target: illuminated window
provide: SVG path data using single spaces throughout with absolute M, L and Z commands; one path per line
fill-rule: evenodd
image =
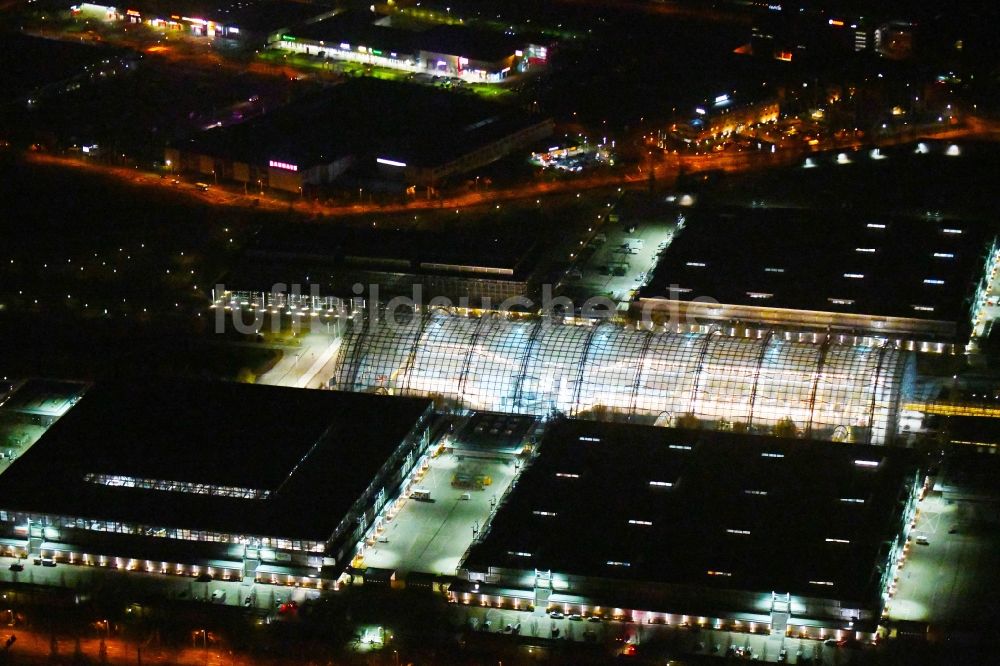
M 627 523 L 631 525 L 642 526 L 652 526 L 653 523 L 650 521 L 634 519 L 629 519 Z
M 86 482 L 104 486 L 164 491 L 245 499 L 267 499 L 271 494 L 270 490 L 223 486 L 200 483 L 142 478 L 120 475 L 111 475 L 88 473 L 83 477 Z

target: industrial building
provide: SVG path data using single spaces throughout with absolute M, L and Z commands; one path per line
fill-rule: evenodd
M 104 44 L 76 43 L 45 38 L 17 32 L 6 32 L 0 43 L 0 57 L 4 63 L 0 76 L 0 87 L 3 91 L 3 111 L 23 115 L 26 108 L 31 109 L 44 100 L 73 92 L 104 77 L 122 74 L 135 68 L 139 56 L 130 50 Z M 12 140 L 18 123 L 4 121 L 0 136 L 0 140 Z
M 0 397 L 0 406 L 8 417 L 46 427 L 50 426 L 78 402 L 87 390 L 88 385 L 82 382 L 31 378 L 17 383 L 8 395 Z
M 811 637 L 872 638 L 893 588 L 924 479 L 910 450 L 756 436 L 703 430 L 670 429 L 566 419 L 552 424 L 539 448 L 468 552 L 449 594 L 455 602 L 652 623 L 681 624 Z
M 213 299 L 217 306 L 285 309 L 301 300 L 300 306 L 327 311 L 350 299 L 377 300 L 405 297 L 425 303 L 436 297 L 473 307 L 498 306 L 509 298 L 526 297 L 535 263 L 536 239 L 503 229 L 491 230 L 486 234 L 469 229 L 429 232 L 321 225 L 271 225 L 257 233 L 253 244 L 222 281 L 225 290 L 216 292 Z M 302 298 L 288 294 L 293 284 Z M 281 291 L 276 291 L 275 285 L 283 285 Z
M 72 15 L 80 19 L 145 25 L 155 30 L 206 38 L 231 40 L 243 43 L 263 45 L 271 38 L 276 38 L 294 26 L 321 19 L 332 14 L 334 9 L 328 4 L 294 0 L 222 0 L 216 3 L 207 3 L 196 0 L 132 0 L 120 5 L 112 5 L 105 2 L 85 2 L 71 6 Z
M 736 321 L 757 325 L 887 338 L 908 349 L 937 352 L 959 349 L 968 335 L 972 318 L 970 302 L 984 272 L 993 238 L 983 224 L 935 216 L 872 215 L 785 208 L 758 207 L 749 209 L 697 211 L 686 215 L 688 221 L 662 256 L 651 281 L 641 290 L 636 310 L 727 326 Z
M 511 414 L 500 412 L 474 412 L 457 427 L 455 432 L 445 437 L 443 443 L 446 450 L 462 457 L 513 460 L 531 451 L 537 443 L 535 432 L 542 426 L 539 419 L 531 415 Z
M 59 563 L 196 576 L 206 574 L 251 586 L 256 582 L 320 586 L 339 577 L 422 458 L 428 439 L 431 401 L 203 381 L 145 379 L 140 382 L 97 384 L 0 476 L 0 541 L 6 553 L 50 559 Z
M 896 432 L 901 397 L 908 392 L 915 375 L 913 354 L 875 338 L 856 345 L 848 336 L 749 330 L 750 336 L 730 335 L 715 327 L 641 328 L 605 321 L 556 322 L 552 317 L 526 317 L 491 314 L 463 316 L 427 309 L 407 317 L 356 317 L 340 348 L 330 387 L 350 391 L 384 391 L 399 395 L 435 395 L 463 408 L 549 416 L 555 414 L 616 418 L 668 425 L 690 418 L 720 428 L 767 432 L 782 422 L 791 422 L 808 437 L 881 444 L 891 441 Z
M 414 73 L 455 78 L 476 83 L 497 83 L 512 75 L 546 65 L 548 58 L 548 46 L 534 44 L 500 32 L 476 28 L 456 23 L 422 23 L 408 17 L 405 28 L 396 26 L 398 18 L 392 14 L 383 16 L 369 12 L 344 11 L 325 19 L 281 34 L 271 43 L 270 47 L 328 59 L 352 61 Z
M 244 183 L 250 192 L 272 188 L 296 194 L 336 181 L 349 171 L 358 179 L 401 192 L 409 187 L 432 186 L 493 162 L 552 134 L 553 121 L 472 97 L 458 97 L 420 85 L 388 82 L 360 77 L 243 123 L 211 129 L 165 149 L 165 161 L 173 169 Z

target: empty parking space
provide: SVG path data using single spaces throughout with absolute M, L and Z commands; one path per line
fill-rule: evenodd
M 377 539 L 366 546 L 364 558 L 366 567 L 394 569 L 401 574 L 411 571 L 447 575 L 454 574 L 461 558 L 473 539 L 474 529 L 480 529 L 491 514 L 494 505 L 512 481 L 515 471 L 514 463 L 458 457 L 447 453 L 431 460 L 428 472 L 418 485 L 430 493 L 426 502 L 411 498 L 404 500 Z M 488 483 L 479 490 L 478 485 L 488 479 Z M 460 477 L 460 485 L 455 485 L 456 475 Z
M 586 242 L 586 250 L 580 252 L 581 259 L 564 276 L 562 286 L 570 293 L 590 296 L 603 295 L 618 301 L 630 300 L 635 291 L 646 284 L 662 253 L 672 241 L 675 225 L 671 222 L 624 222 L 604 226 Z

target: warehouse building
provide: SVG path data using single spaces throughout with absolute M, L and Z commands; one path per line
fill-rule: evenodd
M 0 397 L 0 407 L 5 415 L 20 421 L 47 427 L 56 421 L 77 403 L 89 387 L 85 383 L 73 381 L 30 378 L 16 384 L 10 394 Z
M 624 619 L 639 623 L 683 624 L 801 636 L 871 639 L 901 564 L 924 478 L 910 450 L 807 441 L 794 441 L 740 434 L 564 420 L 552 424 L 535 458 L 527 466 L 468 552 L 449 594 L 455 602 Z
M 280 34 L 270 47 L 327 59 L 350 61 L 420 74 L 449 77 L 475 83 L 497 83 L 512 75 L 543 66 L 547 63 L 549 46 L 534 44 L 496 31 L 480 29 L 456 23 L 448 24 L 422 23 L 409 17 L 404 28 L 395 26 L 394 15 L 381 17 L 370 12 L 343 11 L 326 19 Z
M 7 553 L 51 559 L 55 562 L 196 576 L 205 573 L 251 586 L 255 582 L 319 585 L 338 578 L 415 468 L 427 447 L 431 401 L 227 383 L 151 379 L 138 383 L 97 384 L 0 476 L 0 542 Z
M 755 325 L 880 337 L 917 351 L 943 352 L 960 350 L 971 328 L 970 302 L 981 279 L 993 237 L 981 224 L 927 215 L 918 217 L 861 215 L 785 208 L 753 208 L 694 212 L 663 255 L 650 282 L 642 290 L 634 311 L 661 313 L 666 317 L 694 318 L 703 323 L 730 326 L 735 321 Z
M 82 20 L 97 20 L 112 23 L 142 24 L 156 30 L 195 37 L 237 41 L 242 43 L 263 45 L 272 38 L 276 38 L 293 27 L 330 16 L 334 10 L 330 5 L 296 0 L 225 0 L 214 3 L 195 0 L 135 0 L 113 5 L 105 1 L 94 3 L 84 2 L 71 7 L 72 16 Z
M 242 183 L 252 192 L 271 188 L 297 194 L 338 180 L 349 171 L 356 180 L 401 192 L 415 186 L 432 186 L 491 163 L 552 134 L 552 119 L 537 117 L 473 97 L 458 97 L 423 86 L 363 78 L 355 79 L 243 123 L 211 129 L 165 150 L 165 162 L 175 169 Z
M 444 438 L 443 445 L 445 450 L 464 458 L 481 458 L 511 461 L 529 453 L 537 443 L 536 434 L 542 426 L 538 418 L 528 415 L 497 412 L 474 412 L 461 422 L 452 434 Z
M 556 414 L 610 418 L 668 425 L 692 419 L 720 428 L 767 432 L 788 421 L 808 437 L 880 444 L 890 442 L 896 433 L 901 397 L 910 392 L 915 375 L 913 354 L 873 339 L 859 345 L 845 336 L 755 330 L 752 335 L 731 335 L 715 327 L 641 328 L 597 320 L 558 322 L 549 317 L 498 316 L 488 313 L 480 317 L 453 315 L 429 309 L 404 319 L 397 312 L 390 322 L 382 316 L 358 318 L 342 343 L 330 387 L 352 391 L 378 390 L 400 395 L 440 395 L 462 408 L 549 416 Z
M 515 230 L 491 228 L 488 232 L 467 228 L 437 232 L 348 226 L 276 224 L 261 230 L 241 259 L 223 279 L 223 289 L 216 288 L 214 302 L 221 307 L 268 308 L 283 311 L 296 306 L 323 312 L 336 311 L 339 303 L 355 299 L 384 301 L 399 296 L 425 303 L 436 297 L 477 307 L 489 302 L 497 305 L 510 298 L 526 296 L 535 264 L 537 240 Z M 300 296 L 289 293 L 293 285 Z

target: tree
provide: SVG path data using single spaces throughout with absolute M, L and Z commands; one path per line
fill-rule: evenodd
M 772 434 L 777 437 L 788 438 L 793 438 L 798 436 L 799 432 L 798 428 L 791 418 L 786 416 L 779 420 L 774 426 L 772 430 Z
M 239 370 L 236 377 L 237 382 L 244 383 L 255 383 L 257 378 L 253 371 L 248 368 L 244 367 Z
M 701 429 L 701 420 L 691 412 L 688 412 L 677 417 L 677 421 L 676 425 L 678 428 L 689 429 Z

